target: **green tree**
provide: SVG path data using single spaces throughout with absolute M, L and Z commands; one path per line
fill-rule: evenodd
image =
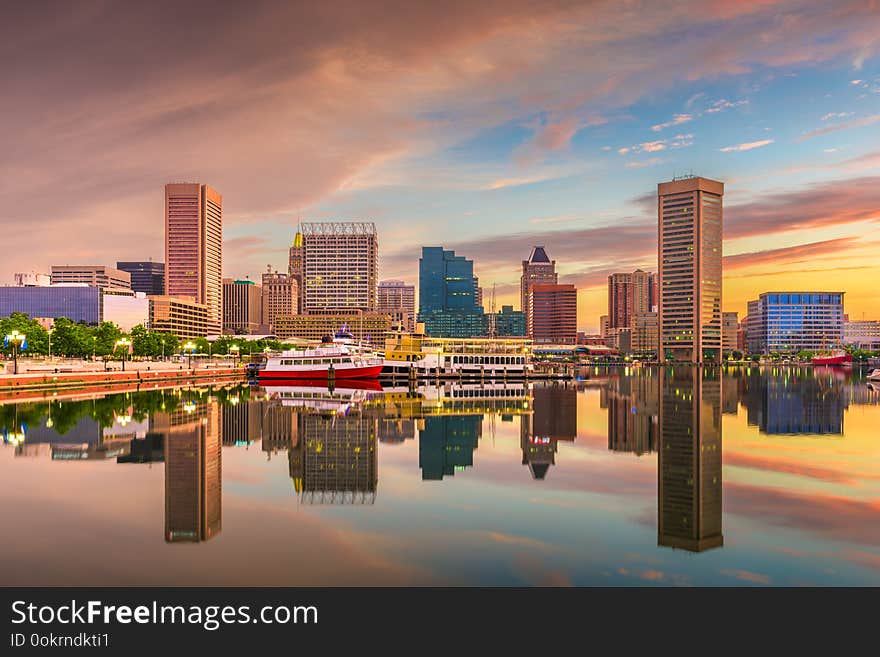
M 94 350 L 97 355 L 106 356 L 116 354 L 117 350 L 115 345 L 117 341 L 125 335 L 118 326 L 111 322 L 104 321 L 97 328 L 90 330 L 94 346 Z
M 26 336 L 27 348 L 23 353 L 28 355 L 48 353 L 48 332 L 36 321 L 32 319 L 25 313 L 15 312 L 0 321 L 0 331 L 3 337 L 15 331 Z M 8 355 L 12 354 L 12 345 L 3 348 L 3 354 Z

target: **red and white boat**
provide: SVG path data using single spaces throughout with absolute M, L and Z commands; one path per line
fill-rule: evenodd
M 265 366 L 259 373 L 260 380 L 289 380 L 306 379 L 310 380 L 376 379 L 383 370 L 384 360 L 367 352 L 360 351 L 344 343 L 335 343 L 326 338 L 321 346 L 311 349 L 287 351 L 269 355 Z
M 825 353 L 815 355 L 812 359 L 812 365 L 852 365 L 852 355 L 842 350 L 836 350 L 836 351 Z

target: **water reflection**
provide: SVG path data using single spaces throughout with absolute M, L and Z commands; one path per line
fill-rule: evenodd
M 329 389 L 320 384 L 268 387 L 233 386 L 125 393 L 93 398 L 74 392 L 49 401 L 0 405 L 0 429 L 12 456 L 24 465 L 44 461 L 69 473 L 85 462 L 82 486 L 100 489 L 104 468 L 158 474 L 164 483 L 164 513 L 150 521 L 151 533 L 169 543 L 223 542 L 230 532 L 239 535 L 247 521 L 228 508 L 249 489 L 248 510 L 258 522 L 272 522 L 260 499 L 283 495 L 282 506 L 302 514 L 325 513 L 329 522 L 338 512 L 369 533 L 375 521 L 394 537 L 404 537 L 423 514 L 449 533 L 466 526 L 491 528 L 515 501 L 514 525 L 489 535 L 507 545 L 550 545 L 574 530 L 589 533 L 590 520 L 619 527 L 638 508 L 639 539 L 629 552 L 652 550 L 656 559 L 672 558 L 681 551 L 728 555 L 723 529 L 743 542 L 743 522 L 765 522 L 764 531 L 803 531 L 837 539 L 862 531 L 850 553 L 860 555 L 858 544 L 875 550 L 880 542 L 864 522 L 847 522 L 876 508 L 876 477 L 870 474 L 877 452 L 850 407 L 880 404 L 880 392 L 852 372 L 794 368 L 676 368 L 594 369 L 585 380 L 566 383 L 498 383 L 390 388 L 367 384 Z M 483 509 L 477 517 L 445 508 L 456 498 L 460 509 Z M 539 532 L 527 540 L 508 537 L 533 527 Z M 84 528 L 100 533 L 99 520 L 89 517 Z M 850 436 L 846 451 L 827 451 Z M 162 491 L 156 488 L 155 510 L 162 512 Z M 825 438 L 806 445 L 797 437 Z M 118 489 L 100 494 L 126 498 Z

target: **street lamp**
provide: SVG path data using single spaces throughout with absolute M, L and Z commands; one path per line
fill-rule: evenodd
M 234 353 L 234 354 L 236 358 L 236 364 L 237 366 L 240 362 L 240 347 L 236 344 L 234 344 L 229 347 L 228 351 Z
M 14 374 L 18 374 L 18 353 L 20 349 L 25 342 L 25 335 L 14 329 L 11 333 L 6 336 L 6 345 L 12 344 L 14 360 Z
M 125 367 L 126 353 L 130 347 L 132 343 L 130 339 L 126 338 L 122 338 L 116 341 L 114 351 L 121 346 L 124 348 L 122 360 L 122 371 L 125 371 Z
M 192 369 L 192 356 L 198 346 L 191 340 L 186 342 L 183 346 L 183 352 L 189 351 L 188 369 Z

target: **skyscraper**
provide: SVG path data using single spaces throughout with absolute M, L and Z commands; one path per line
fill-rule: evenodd
M 717 370 L 688 367 L 661 369 L 659 375 L 660 394 L 659 421 L 660 448 L 658 454 L 658 545 L 699 552 L 723 545 L 722 522 L 722 457 L 721 380 Z
M 433 337 L 453 337 L 464 338 L 484 335 L 484 323 L 482 309 L 476 302 L 473 269 L 473 261 L 441 247 L 422 247 L 422 255 L 419 262 L 419 306 L 418 321 L 425 323 L 426 333 Z
M 528 335 L 534 343 L 555 344 L 577 344 L 577 290 L 573 284 L 557 284 L 537 283 L 530 286 L 529 302 L 527 318 Z
M 219 334 L 222 328 L 222 195 L 208 185 L 196 183 L 170 183 L 165 186 L 165 223 L 166 295 L 176 297 L 188 297 L 208 307 L 208 333 Z
M 415 322 L 415 286 L 406 284 L 403 280 L 388 280 L 379 282 L 378 293 L 378 313 L 390 315 L 394 322 L 398 322 L 407 330 L 413 330 Z
M 295 279 L 287 274 L 274 272 L 270 269 L 262 275 L 262 318 L 261 322 L 271 334 L 277 331 L 278 318 L 296 315 L 299 309 L 297 303 L 299 287 Z
M 616 273 L 609 275 L 608 280 L 609 328 L 630 328 L 634 327 L 636 315 L 651 312 L 656 302 L 654 291 L 655 287 L 655 275 L 639 269 L 631 273 Z
M 526 315 L 526 325 L 528 322 L 529 293 L 532 285 L 536 283 L 544 283 L 557 284 L 558 278 L 555 268 L 555 261 L 550 260 L 543 246 L 534 246 L 527 260 L 522 261 L 521 290 L 521 309 Z
M 131 289 L 136 292 L 142 292 L 148 295 L 165 295 L 165 264 L 160 262 L 146 261 L 128 261 L 126 262 L 117 262 L 117 269 L 130 273 L 131 285 Z
M 288 275 L 297 282 L 297 309 L 303 308 L 303 301 L 302 297 L 304 289 L 304 256 L 303 235 L 298 229 L 289 251 L 289 258 Z
M 236 280 L 228 278 L 223 278 L 223 332 L 230 334 L 251 334 L 259 332 L 262 314 L 262 287 L 249 280 Z
M 303 311 L 309 314 L 338 311 L 375 311 L 377 306 L 378 266 L 378 237 L 375 224 L 371 222 L 321 222 L 317 223 L 303 223 L 301 227 L 304 253 L 304 275 L 305 289 L 303 293 L 304 305 Z
M 805 292 L 766 292 L 761 294 L 758 300 L 748 301 L 748 350 L 752 353 L 768 353 L 772 352 L 795 353 L 802 350 L 816 351 L 842 347 L 843 341 L 844 311 L 844 292 Z
M 708 360 L 721 361 L 722 248 L 722 209 L 723 183 L 695 176 L 658 184 L 658 229 L 660 356 L 661 363 L 671 359 L 699 363 Z

